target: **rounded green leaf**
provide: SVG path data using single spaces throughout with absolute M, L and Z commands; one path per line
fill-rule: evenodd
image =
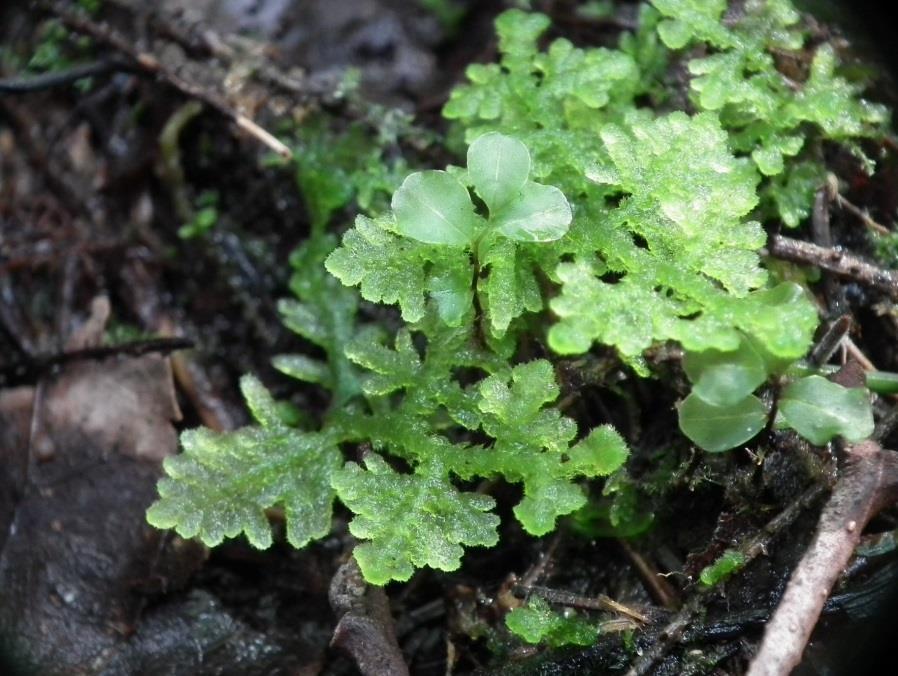
M 681 404 L 678 411 L 680 428 L 687 437 L 702 449 L 711 452 L 720 452 L 736 447 L 754 437 L 765 425 L 768 415 L 766 407 L 757 397 L 749 396 L 730 406 L 716 406 L 707 402 L 693 392 Z
M 518 198 L 510 203 L 497 214 L 491 216 L 491 223 L 505 236 L 513 240 L 528 242 L 544 242 L 558 240 L 567 233 L 572 219 L 571 207 L 564 195 L 558 188 L 527 181 Z
M 525 185 L 530 172 L 531 158 L 527 148 L 520 140 L 495 132 L 482 135 L 472 143 L 468 150 L 467 157 L 468 171 L 477 193 L 484 201 L 492 214 L 516 198 Z
M 392 197 L 392 206 L 398 230 L 404 236 L 429 244 L 441 244 L 455 246 L 467 246 L 473 238 L 477 219 L 468 191 L 460 182 L 445 171 L 426 171 L 410 174 Z
M 684 369 L 694 385 L 693 391 L 707 402 L 719 406 L 730 406 L 737 403 L 749 395 L 767 379 L 767 373 L 764 360 L 744 338 L 738 349 L 733 351 L 708 350 L 700 352 L 687 352 L 684 359 Z
M 864 388 L 847 388 L 816 375 L 794 381 L 785 389 L 779 403 L 779 411 L 784 422 L 815 445 L 823 445 L 836 436 L 842 436 L 849 442 L 859 441 L 870 436 L 874 428 L 872 410 L 867 392 Z

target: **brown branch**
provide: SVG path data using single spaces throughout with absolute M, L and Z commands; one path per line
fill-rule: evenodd
M 655 602 L 669 610 L 675 610 L 680 607 L 681 603 L 678 592 L 658 571 L 655 567 L 651 564 L 624 538 L 618 538 L 617 542 L 633 565 L 647 590 Z
M 65 70 L 39 74 L 31 77 L 21 78 L 17 77 L 0 79 L 0 93 L 9 94 L 23 94 L 44 91 L 48 89 L 70 85 L 82 79 L 122 71 L 129 71 L 134 69 L 128 64 L 114 60 L 103 60 L 95 62 L 77 65 Z
M 517 584 L 512 587 L 512 593 L 519 598 L 526 598 L 532 596 L 537 596 L 551 603 L 582 609 L 609 612 L 625 616 L 642 624 L 648 624 L 651 620 L 639 610 L 620 603 L 603 594 L 595 596 L 586 596 L 563 590 L 555 589 L 543 586 Z
M 838 275 L 884 292 L 894 298 L 898 298 L 898 274 L 866 262 L 855 256 L 834 248 L 821 247 L 815 244 L 778 235 L 771 235 L 768 242 L 767 251 L 773 257 L 798 263 L 817 266 Z
M 338 569 L 331 582 L 329 593 L 330 606 L 340 618 L 330 644 L 341 648 L 351 655 L 363 676 L 379 676 L 387 674 L 395 676 L 408 676 L 409 670 L 398 644 L 389 605 L 389 601 L 383 588 L 366 584 L 355 560 L 353 557 Z
M 847 465 L 821 515 L 815 539 L 795 570 L 777 609 L 767 626 L 758 654 L 752 662 L 748 676 L 787 676 L 799 663 L 808 640 L 831 590 L 855 549 L 866 523 L 882 509 L 898 499 L 898 453 L 882 449 L 875 441 L 864 441 L 848 449 Z

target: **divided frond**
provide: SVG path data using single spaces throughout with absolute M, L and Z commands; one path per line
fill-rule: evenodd
M 578 477 L 606 476 L 621 466 L 629 454 L 622 438 L 609 426 L 597 428 L 578 444 L 570 445 L 577 432 L 575 421 L 561 415 L 555 407 L 545 407 L 556 399 L 559 392 L 551 364 L 543 359 L 513 367 L 509 376 L 493 375 L 480 382 L 479 389 L 480 397 L 478 405 L 483 414 L 483 431 L 496 441 L 490 448 L 473 448 L 456 454 L 452 469 L 462 477 L 500 475 L 508 481 L 524 483 L 524 498 L 514 509 L 515 514 L 527 531 L 535 535 L 542 535 L 554 529 L 557 517 L 571 513 L 585 504 L 586 499 L 581 487 L 572 481 Z
M 364 459 L 365 469 L 352 461 L 332 476 L 333 485 L 343 503 L 356 514 L 348 527 L 353 535 L 366 541 L 355 548 L 354 554 L 365 577 L 370 583 L 382 585 L 391 580 L 408 580 L 416 568 L 425 566 L 448 571 L 458 569 L 463 551 L 462 546 L 494 546 L 498 540 L 497 527 L 500 518 L 488 512 L 495 505 L 492 498 L 477 493 L 461 492 L 452 485 L 444 469 L 437 463 L 427 463 L 418 466 L 413 474 L 401 474 L 395 471 L 378 455 L 370 454 Z
M 330 531 L 334 491 L 331 487 L 331 474 L 341 466 L 342 458 L 334 437 L 326 433 L 302 432 L 282 424 L 274 401 L 254 377 L 244 376 L 241 386 L 259 425 L 227 433 L 218 433 L 202 428 L 184 432 L 181 436 L 183 453 L 165 459 L 164 466 L 167 476 L 158 483 L 159 498 L 148 510 L 148 522 L 159 528 L 174 528 L 183 538 L 198 537 L 210 547 L 243 532 L 252 545 L 261 548 L 270 546 L 273 536 L 264 510 L 276 506 L 284 507 L 287 526 L 287 539 L 294 547 L 303 547 L 312 539 L 323 537 Z

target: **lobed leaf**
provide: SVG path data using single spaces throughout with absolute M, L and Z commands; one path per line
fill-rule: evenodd
M 392 580 L 407 581 L 416 568 L 425 566 L 448 571 L 458 569 L 463 551 L 462 546 L 494 546 L 498 540 L 498 517 L 488 512 L 494 505 L 492 498 L 476 493 L 460 492 L 451 484 L 438 464 L 420 465 L 413 474 L 398 474 L 378 455 L 370 454 L 364 459 L 365 469 L 352 461 L 333 474 L 332 483 L 342 502 L 356 514 L 349 526 L 350 532 L 365 542 L 355 547 L 354 554 L 365 579 L 372 584 L 382 585 Z
M 527 311 L 540 311 L 543 306 L 542 296 L 533 270 L 533 266 L 524 252 L 511 241 L 496 237 L 482 254 L 480 263 L 483 269 L 488 270 L 488 275 L 478 280 L 478 290 L 493 333 L 501 336 L 509 328 L 510 322 Z
M 278 302 L 278 310 L 284 323 L 288 328 L 325 351 L 327 361 L 322 361 L 300 354 L 276 356 L 273 360 L 274 367 L 290 376 L 327 387 L 334 394 L 334 405 L 342 405 L 360 391 L 355 371 L 345 356 L 344 349 L 356 331 L 357 295 L 344 287 L 324 269 L 324 261 L 337 245 L 334 236 L 314 234 L 291 254 L 290 263 L 294 271 L 289 284 L 296 298 Z
M 330 485 L 332 473 L 340 466 L 342 459 L 334 437 L 330 434 L 301 432 L 283 424 L 274 401 L 255 378 L 245 375 L 240 384 L 259 425 L 228 433 L 217 433 L 207 429 L 188 430 L 181 435 L 183 453 L 166 459 L 163 465 L 167 476 L 158 483 L 159 498 L 147 511 L 148 522 L 158 528 L 173 528 L 184 538 L 198 537 L 210 547 L 243 533 L 254 547 L 264 548 L 272 543 L 272 535 L 264 510 L 279 505 L 284 508 L 287 525 L 287 540 L 295 547 L 303 547 L 312 539 L 323 537 L 330 531 L 334 492 Z
M 456 456 L 452 463 L 452 470 L 462 477 L 502 475 L 507 481 L 524 483 L 524 497 L 513 511 L 527 531 L 535 535 L 545 534 L 554 528 L 557 517 L 577 510 L 587 502 L 583 490 L 571 480 L 579 476 L 592 477 L 608 474 L 625 461 L 627 451 L 622 439 L 611 428 L 599 427 L 574 447 L 569 446 L 577 432 L 573 421 L 560 415 L 557 409 L 544 407 L 559 395 L 551 365 L 545 359 L 514 366 L 510 375 L 496 374 L 480 381 L 478 406 L 483 414 L 482 430 L 496 440 L 491 448 L 473 448 Z
M 347 286 L 359 286 L 362 297 L 372 302 L 381 302 L 386 304 L 399 303 L 404 320 L 411 322 L 421 319 L 425 311 L 425 263 L 427 255 L 423 245 L 398 237 L 391 232 L 387 223 L 382 220 L 374 220 L 361 215 L 356 218 L 355 226 L 344 235 L 342 245 L 329 255 L 325 262 L 326 269 Z
M 565 616 L 553 611 L 545 600 L 535 596 L 524 606 L 512 609 L 505 617 L 506 626 L 516 635 L 528 643 L 535 644 L 545 643 L 553 647 L 568 645 L 591 645 L 595 642 L 598 632 L 598 628 L 578 616 Z

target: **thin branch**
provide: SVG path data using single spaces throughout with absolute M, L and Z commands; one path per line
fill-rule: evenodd
M 849 201 L 840 194 L 836 194 L 835 199 L 836 204 L 858 218 L 866 227 L 881 235 L 887 235 L 892 232 L 886 227 L 873 220 L 866 212 Z
M 91 347 L 63 352 L 47 356 L 34 357 L 23 363 L 0 370 L 0 382 L 10 378 L 23 382 L 34 379 L 56 367 L 77 361 L 90 360 L 100 360 L 120 356 L 138 357 L 151 353 L 167 354 L 174 351 L 192 348 L 195 344 L 189 339 L 177 337 L 163 337 L 132 341 L 115 345 Z
M 618 538 L 617 542 L 631 562 L 649 593 L 658 604 L 669 610 L 675 610 L 681 605 L 678 593 L 670 583 L 629 543 L 623 538 Z
M 696 587 L 692 595 L 678 612 L 674 614 L 660 633 L 658 640 L 635 661 L 626 676 L 643 676 L 651 671 L 655 664 L 686 636 L 688 630 L 702 612 L 706 596 L 710 594 L 714 587 Z M 746 563 L 765 553 L 769 542 L 790 525 L 811 505 L 816 502 L 827 488 L 816 481 L 800 496 L 772 519 L 758 532 L 741 543 L 737 548 L 746 558 Z
M 37 92 L 58 87 L 67 86 L 85 78 L 123 71 L 136 71 L 133 66 L 122 61 L 114 59 L 110 59 L 80 65 L 64 70 L 45 73 L 26 78 L 16 78 L 0 79 L 0 93 L 11 94 L 20 94 Z
M 816 344 L 812 350 L 808 358 L 808 362 L 812 365 L 819 366 L 827 363 L 834 353 L 841 345 L 851 329 L 852 323 L 850 315 L 842 315 L 828 328 L 826 332 Z
M 839 249 L 822 247 L 811 243 L 778 235 L 771 235 L 768 242 L 767 252 L 773 257 L 803 264 L 814 265 L 838 275 L 884 292 L 894 298 L 898 298 L 898 274 L 868 263 L 853 255 L 844 252 Z
M 596 596 L 586 596 L 563 590 L 559 590 L 543 586 L 515 584 L 512 589 L 513 594 L 519 598 L 525 598 L 531 596 L 537 596 L 549 602 L 576 608 L 609 612 L 625 616 L 642 624 L 648 624 L 651 620 L 640 611 L 613 600 L 605 594 L 600 594 Z

